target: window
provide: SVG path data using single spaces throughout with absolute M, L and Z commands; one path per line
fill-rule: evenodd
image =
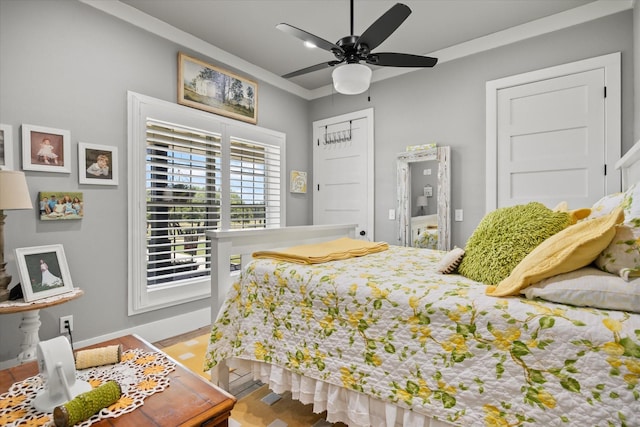
M 207 297 L 210 293 L 210 242 L 206 235 L 208 230 L 275 227 L 284 224 L 284 187 L 283 166 L 285 138 L 283 134 L 136 94 L 129 93 L 129 202 L 130 220 L 129 315 Z

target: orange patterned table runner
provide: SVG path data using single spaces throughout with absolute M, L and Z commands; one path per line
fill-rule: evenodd
M 88 426 L 102 419 L 109 418 L 114 418 L 134 410 L 142 405 L 145 398 L 163 390 L 169 386 L 170 380 L 167 375 L 175 369 L 175 364 L 163 354 L 158 352 L 146 352 L 140 349 L 132 349 L 124 352 L 120 363 L 112 365 L 96 367 L 77 371 L 76 378 L 89 382 L 94 388 L 110 380 L 115 380 L 120 384 L 122 391 L 122 396 L 117 402 L 94 415 L 76 426 Z M 13 384 L 7 392 L 0 395 L 0 426 L 54 426 L 52 414 L 37 411 L 32 406 L 32 401 L 44 387 L 44 381 L 39 374 Z

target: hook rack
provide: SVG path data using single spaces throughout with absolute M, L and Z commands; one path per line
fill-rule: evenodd
M 324 145 L 351 141 L 352 137 L 352 122 L 350 119 L 349 124 L 349 129 L 347 130 L 336 131 L 332 132 L 328 132 L 328 126 L 325 126 Z

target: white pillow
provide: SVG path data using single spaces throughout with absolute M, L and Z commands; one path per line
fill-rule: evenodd
M 450 274 L 455 272 L 463 258 L 465 253 L 464 249 L 456 247 L 445 254 L 438 264 L 436 268 L 439 273 L 444 274 Z
M 623 279 L 628 280 L 630 276 L 636 276 L 640 275 L 640 185 L 634 184 L 628 190 L 623 193 L 617 193 L 622 195 L 619 201 L 619 205 L 623 206 L 625 217 L 623 224 L 619 224 L 616 228 L 616 234 L 609 246 L 604 250 L 595 261 L 596 266 L 605 271 L 615 274 L 619 274 Z M 616 194 L 610 201 L 618 199 Z
M 620 277 L 589 266 L 571 272 L 558 275 L 543 280 L 522 290 L 522 294 L 531 299 L 538 297 L 549 301 L 580 306 L 636 312 L 640 312 L 640 278 L 627 282 Z

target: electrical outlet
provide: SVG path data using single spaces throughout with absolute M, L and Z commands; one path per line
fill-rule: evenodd
M 63 316 L 59 318 L 60 329 L 60 333 L 63 334 L 68 332 L 67 327 L 67 321 L 69 326 L 69 331 L 73 331 L 73 315 L 66 315 L 68 316 Z

